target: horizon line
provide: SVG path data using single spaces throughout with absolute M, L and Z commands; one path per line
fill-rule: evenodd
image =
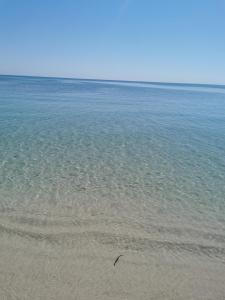
M 73 77 L 54 76 L 48 75 L 41 75 L 13 74 L 1 74 L 0 72 L 0 76 L 19 77 L 35 77 L 42 78 L 69 79 L 78 80 L 97 81 L 117 82 L 132 83 L 136 83 L 155 84 L 162 84 L 181 85 L 205 85 L 218 86 L 225 87 L 225 83 L 202 83 L 184 82 L 173 82 L 167 81 L 169 82 L 163 81 L 153 81 L 139 80 L 135 80 L 115 79 L 111 79 L 93 78 Z

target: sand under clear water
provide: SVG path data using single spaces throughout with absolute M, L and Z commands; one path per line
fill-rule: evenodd
M 0 299 L 225 299 L 225 129 L 225 87 L 209 85 L 185 85 L 114 82 L 32 77 L 0 76 Z M 119 254 L 123 254 L 115 267 L 113 263 Z

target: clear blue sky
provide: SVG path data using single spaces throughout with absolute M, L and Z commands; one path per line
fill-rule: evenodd
M 19 74 L 53 76 L 114 79 L 156 81 L 214 83 L 225 84 L 225 0 L 0 0 L 0 74 Z

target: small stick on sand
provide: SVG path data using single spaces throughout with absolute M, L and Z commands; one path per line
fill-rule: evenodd
M 119 255 L 116 259 L 114 263 L 114 267 L 115 266 L 121 256 L 122 256 L 124 255 Z

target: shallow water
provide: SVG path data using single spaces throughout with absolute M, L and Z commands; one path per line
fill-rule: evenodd
M 135 83 L 70 79 L 8 76 L 0 76 L 0 209 L 2 218 L 7 218 L 17 224 L 48 226 L 64 218 L 63 224 L 78 220 L 87 220 L 98 223 L 126 224 L 126 226 L 142 228 L 145 232 L 157 233 L 165 244 L 165 249 L 177 249 L 176 245 L 169 242 L 198 241 L 199 247 L 191 246 L 192 252 L 204 252 L 200 245 L 215 247 L 215 253 L 220 250 L 220 257 L 224 256 L 225 250 L 216 248 L 225 246 L 225 184 L 225 86 L 175 84 Z M 137 240 L 134 247 L 152 248 L 148 241 Z

